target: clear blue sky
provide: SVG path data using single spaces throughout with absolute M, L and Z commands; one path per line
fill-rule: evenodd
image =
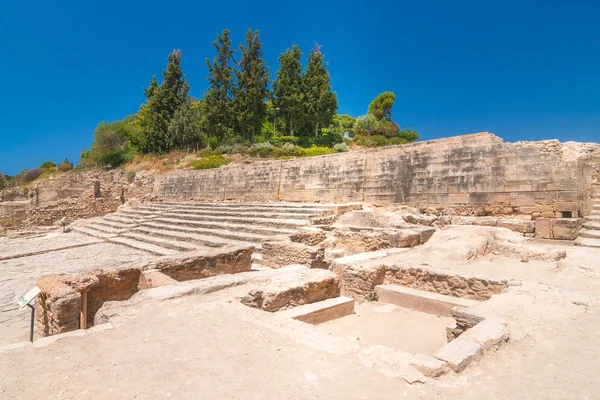
M 7 1 L 0 2 L 0 76 L 3 80 L 0 98 L 0 172 L 11 175 L 47 160 L 60 161 L 66 157 L 78 163 L 80 152 L 91 144 L 94 128 L 102 120 L 117 120 L 135 112 L 144 99 L 142 90 L 154 74 L 160 75 L 171 49 L 182 49 L 182 65 L 195 96 L 202 97 L 206 84 L 205 58 L 215 54 L 211 43 L 223 28 L 231 29 L 234 43 L 241 41 L 248 27 L 260 30 L 268 64 L 274 74 L 277 68 L 277 55 L 296 42 L 306 54 L 317 41 L 329 62 L 334 89 L 338 94 L 340 112 L 357 116 L 365 113 L 370 100 L 385 89 L 397 93 L 393 119 L 404 128 L 415 129 L 426 139 L 483 131 L 493 132 L 508 141 L 556 138 L 563 140 L 600 141 L 600 3 L 596 1 L 392 1 L 193 1 Z

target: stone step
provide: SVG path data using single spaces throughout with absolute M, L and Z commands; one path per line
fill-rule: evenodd
M 185 241 L 173 240 L 161 237 L 157 235 L 152 235 L 134 231 L 122 234 L 119 236 L 123 238 L 132 239 L 141 242 L 147 243 L 162 247 L 168 249 L 182 251 L 192 251 L 197 249 L 201 246 L 194 245 L 189 243 Z
M 240 210 L 224 211 L 220 209 L 216 210 L 194 210 L 174 208 L 164 214 L 186 214 L 192 216 L 214 216 L 233 217 L 256 218 L 287 219 L 289 218 L 294 219 L 303 219 L 308 220 L 312 217 L 322 215 L 318 213 L 288 213 L 284 210 L 280 212 L 260 212 L 244 210 Z
M 119 223 L 130 224 L 139 224 L 139 222 L 143 221 L 143 218 L 139 218 L 128 215 L 125 215 L 117 213 L 109 214 L 106 215 L 102 218 L 105 220 L 111 221 Z
M 201 216 L 197 215 L 193 217 L 193 221 L 200 221 L 221 222 L 243 224 L 250 224 L 275 227 L 297 229 L 309 225 L 309 221 L 300 219 L 284 219 L 262 218 L 236 217 L 226 217 L 210 215 Z M 191 218 L 189 214 L 185 214 L 169 213 L 162 214 L 162 217 L 173 219 L 187 220 L 188 222 Z
M 107 239 L 113 237 L 117 235 L 107 233 L 93 229 L 87 226 L 83 226 L 81 227 L 77 227 L 73 228 L 74 231 L 96 238 Z
M 387 303 L 414 310 L 421 312 L 448 317 L 452 316 L 452 308 L 457 306 L 464 307 L 469 307 L 480 303 L 475 300 L 459 298 L 397 285 L 379 285 L 374 288 L 379 302 Z
M 600 248 L 600 240 L 596 239 L 586 238 L 582 237 L 578 237 L 575 241 L 575 245 L 578 246 L 589 247 Z
M 141 217 L 146 218 L 152 218 L 160 215 L 162 213 L 158 212 L 151 212 L 142 210 L 130 209 L 121 209 L 120 211 L 119 209 L 119 214 L 125 214 L 125 215 Z
M 600 210 L 600 203 L 596 203 L 593 205 L 593 209 L 598 210 Z
M 600 222 L 585 222 L 584 221 L 583 228 L 591 230 L 600 230 Z
M 274 236 L 283 234 L 288 235 L 298 232 L 298 229 L 277 228 L 277 227 L 246 224 L 234 224 L 225 222 L 200 220 L 196 220 L 188 218 L 182 219 L 178 218 L 158 217 L 160 218 L 153 219 L 152 222 L 159 222 L 165 224 L 171 225 L 173 230 L 177 226 L 181 227 L 186 226 L 190 227 L 214 230 L 224 230 L 242 232 L 247 232 Z
M 167 224 L 153 221 L 154 222 L 146 222 L 140 225 L 143 227 L 155 229 L 190 233 L 192 234 L 205 235 L 213 237 L 219 237 L 239 241 L 248 241 L 256 243 L 259 243 L 266 239 L 268 239 L 274 235 L 259 234 L 246 232 L 241 232 L 237 230 L 231 230 L 209 229 L 197 228 Z
M 171 206 L 162 208 L 153 208 L 154 210 L 167 211 L 179 210 L 194 211 L 200 211 L 237 212 L 244 211 L 249 212 L 260 213 L 264 212 L 269 213 L 306 214 L 315 215 L 321 215 L 329 211 L 329 208 L 308 208 L 286 207 L 282 206 L 276 207 L 249 206 L 245 207 L 237 207 L 223 206 L 215 207 L 199 205 L 190 206 L 184 205 L 180 205 L 176 206 Z M 146 209 L 141 207 L 136 207 L 140 209 Z
M 335 319 L 354 314 L 354 307 L 355 303 L 354 299 L 342 296 L 328 299 L 313 303 L 303 305 L 282 311 L 278 311 L 276 315 L 286 318 L 290 318 L 314 325 L 326 322 Z
M 126 223 L 122 223 L 111 220 L 100 219 L 95 221 L 94 220 L 94 224 L 104 226 L 115 229 L 127 230 L 135 227 L 139 225 L 138 224 Z
M 584 228 L 579 231 L 579 235 L 577 236 L 584 238 L 599 239 L 600 241 L 600 231 L 587 229 Z
M 103 225 L 96 222 L 93 222 L 85 226 L 87 228 L 107 234 L 112 235 L 118 235 L 124 232 L 126 232 L 130 229 L 115 229 L 115 228 Z
M 260 243 L 245 241 L 238 241 L 212 236 L 180 232 L 168 230 L 144 227 L 140 227 L 133 230 L 134 233 L 140 233 L 146 236 L 150 236 L 164 238 L 177 243 L 186 242 L 199 243 L 205 246 L 212 247 L 235 246 L 254 246 L 260 249 Z
M 179 253 L 178 251 L 149 243 L 143 242 L 133 239 L 122 237 L 114 237 L 109 239 L 109 242 L 126 246 L 135 249 L 147 252 L 152 254 L 161 256 L 172 255 Z
M 592 216 L 600 216 L 600 210 L 595 209 L 591 211 L 589 215 Z
M 600 222 L 600 216 L 586 216 L 585 219 L 586 223 L 587 221 L 594 222 Z
M 269 203 L 253 202 L 248 203 L 244 202 L 237 203 L 233 202 L 162 202 L 160 203 L 153 203 L 153 206 L 172 207 L 174 206 L 179 207 L 199 206 L 206 207 L 240 207 L 244 208 L 253 207 L 277 207 L 286 209 L 289 208 L 299 209 L 303 208 L 307 209 L 318 208 L 332 209 L 341 205 L 339 204 L 302 203 L 286 202 L 273 202 Z

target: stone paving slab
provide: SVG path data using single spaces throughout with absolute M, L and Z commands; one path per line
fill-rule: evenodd
M 32 287 L 39 278 L 45 275 L 54 274 L 79 272 L 93 269 L 114 267 L 126 262 L 137 261 L 154 257 L 147 253 L 115 244 L 105 243 L 92 244 L 82 247 L 52 251 L 54 249 L 63 247 L 76 243 L 94 242 L 98 240 L 75 233 L 61 234 L 52 233 L 41 237 L 26 239 L 3 239 L 0 243 L 0 251 L 10 251 L 14 254 L 31 252 L 37 249 L 48 249 L 46 253 L 37 255 L 0 261 L 0 346 L 29 340 L 30 314 L 30 308 L 18 309 L 17 300 Z

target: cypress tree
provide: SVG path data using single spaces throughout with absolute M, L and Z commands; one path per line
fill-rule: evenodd
M 273 85 L 274 102 L 277 109 L 279 107 L 278 114 L 284 121 L 285 126 L 288 131 L 290 136 L 294 136 L 294 134 L 302 128 L 304 120 L 305 112 L 303 96 L 301 89 L 302 78 L 301 77 L 302 67 L 300 61 L 301 52 L 298 46 L 294 45 L 292 49 L 288 49 L 279 56 L 279 61 L 280 67 Z
M 212 62 L 208 59 L 206 61 L 209 72 L 207 79 L 209 83 L 209 87 L 204 96 L 205 103 L 204 107 L 206 122 L 206 128 L 209 134 L 216 137 L 221 142 L 233 134 L 235 126 L 235 122 L 232 105 L 234 90 L 234 70 L 231 64 L 233 52 L 230 48 L 231 44 L 229 37 L 230 30 L 224 29 L 222 34 L 217 36 L 217 40 L 213 42 L 217 55 Z
M 149 88 L 145 89 L 147 99 L 147 103 L 142 110 L 143 117 L 142 126 L 144 137 L 143 150 L 147 152 L 161 153 L 169 151 L 172 148 L 173 144 L 168 133 L 168 128 L 171 120 L 177 109 L 188 101 L 189 86 L 186 81 L 180 65 L 181 59 L 181 50 L 175 50 L 167 56 L 169 61 L 166 70 L 163 71 L 163 81 L 159 87 L 154 76 L 151 81 Z
M 256 135 L 260 133 L 263 121 L 266 115 L 266 105 L 265 100 L 269 95 L 268 85 L 269 79 L 268 68 L 263 59 L 263 53 L 258 31 L 247 30 L 246 37 L 246 46 L 240 44 L 241 59 L 237 64 L 239 68 L 235 73 L 237 80 L 237 86 L 235 92 L 235 97 L 233 102 L 235 114 L 238 120 L 238 131 L 243 139 L 254 142 Z
M 318 136 L 319 131 L 319 127 L 326 126 L 332 123 L 333 118 L 338 107 L 336 94 L 332 90 L 329 73 L 327 70 L 327 63 L 324 62 L 324 56 L 320 51 L 320 46 L 316 45 L 309 55 L 306 71 L 302 78 L 302 90 L 306 111 L 307 123 L 314 128 L 315 136 Z

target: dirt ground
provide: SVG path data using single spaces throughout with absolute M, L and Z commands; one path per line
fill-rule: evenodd
M 347 316 L 318 325 L 320 329 L 340 337 L 354 337 L 366 344 L 386 346 L 407 351 L 414 354 L 419 353 L 432 355 L 447 342 L 446 335 L 446 328 L 454 319 L 410 310 L 390 304 L 374 302 L 355 305 L 355 314 Z
M 423 263 L 478 276 L 501 277 L 511 281 L 511 286 L 477 307 L 506 319 L 511 335 L 511 340 L 497 351 L 487 352 L 481 360 L 470 365 L 460 374 L 451 373 L 423 384 L 408 385 L 402 378 L 390 378 L 362 363 L 359 352 L 370 343 L 340 335 L 296 321 L 285 320 L 276 315 L 245 307 L 236 299 L 239 288 L 207 295 L 194 295 L 163 301 L 146 301 L 128 309 L 114 321 L 115 329 L 61 340 L 42 349 L 28 347 L 0 353 L 0 399 L 37 399 L 42 398 L 79 399 L 349 399 L 556 399 L 600 399 L 600 318 L 600 249 L 559 246 L 567 254 L 565 259 L 543 261 L 537 256 L 555 251 L 558 246 L 526 243 L 512 253 L 500 250 L 479 253 L 468 261 L 450 257 L 444 251 L 428 252 L 425 246 L 398 255 L 404 263 L 414 258 Z M 446 237 L 446 252 L 460 253 L 461 247 L 452 243 L 474 243 L 481 231 L 462 228 L 452 232 L 455 242 Z M 536 257 L 522 258 L 524 249 Z

